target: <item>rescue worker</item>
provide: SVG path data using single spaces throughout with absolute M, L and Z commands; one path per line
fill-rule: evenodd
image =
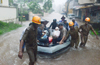
M 74 42 L 75 44 L 75 48 L 78 48 L 79 40 L 78 27 L 76 27 L 78 26 L 74 27 L 74 23 L 73 22 L 69 22 L 70 29 L 67 33 L 65 40 L 69 37 L 70 34 L 71 38 L 71 47 L 73 47 L 74 46 Z
M 22 38 L 22 37 L 25 32 L 26 28 L 25 28 L 22 33 L 20 39 L 20 43 Z M 22 48 L 22 52 L 24 52 L 25 42 L 24 43 Z M 30 26 L 32 23 L 29 24 L 29 25 Z
M 96 36 L 97 39 L 99 39 L 96 33 L 93 28 L 90 24 L 87 24 L 90 22 L 90 18 L 88 16 L 85 20 L 85 24 L 80 26 L 79 31 L 81 34 L 81 42 L 80 47 L 84 47 L 86 44 L 88 37 L 90 29 L 91 30 L 93 31 Z
M 57 26 L 59 27 L 60 35 L 58 39 L 57 43 L 62 44 L 63 40 L 65 42 L 67 40 L 64 40 L 66 35 L 67 31 L 63 25 L 63 23 L 61 23 Z
M 54 19 L 53 20 L 53 21 L 49 27 L 49 30 L 51 26 L 52 28 L 53 31 L 57 26 L 57 22 L 56 21 L 58 20 Z
M 40 17 L 36 16 L 34 16 L 32 20 L 33 23 L 27 28 L 21 40 L 19 50 L 18 56 L 21 60 L 23 56 L 22 47 L 25 41 L 26 45 L 26 49 L 29 57 L 29 62 L 30 60 L 29 65 L 34 65 L 34 64 L 37 60 L 36 55 L 37 57 L 37 28 L 40 23 L 41 25 Z

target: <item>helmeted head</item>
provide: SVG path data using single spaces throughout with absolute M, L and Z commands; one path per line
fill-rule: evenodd
M 89 24 L 87 23 L 90 22 L 90 18 L 88 17 L 86 17 L 85 20 L 85 24 Z
M 88 17 L 86 17 L 85 20 L 86 22 L 90 22 L 90 18 Z
M 74 23 L 72 22 L 73 21 L 69 22 L 69 25 L 71 29 L 74 27 Z
M 37 28 L 40 23 L 41 25 L 41 20 L 40 22 L 41 18 L 37 16 L 34 16 L 32 19 L 32 23 L 35 28 Z
M 53 18 L 53 22 L 56 22 L 58 20 L 54 19 Z
M 41 24 L 41 18 L 37 16 L 35 16 L 32 18 L 32 22 L 36 24 Z

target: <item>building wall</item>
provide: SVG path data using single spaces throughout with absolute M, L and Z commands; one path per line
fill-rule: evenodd
M 79 5 L 80 4 L 84 4 L 95 3 L 97 1 L 95 0 L 78 0 Z
M 17 11 L 16 8 L 10 7 L 2 7 L 4 6 L 0 7 L 0 20 L 5 20 L 16 19 L 17 15 Z
M 9 6 L 9 0 L 0 0 L 0 6 Z

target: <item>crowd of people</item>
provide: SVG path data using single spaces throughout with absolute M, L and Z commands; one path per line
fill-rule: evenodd
M 57 22 L 56 18 L 55 20 L 54 18 L 53 21 L 49 27 L 48 29 L 45 24 L 41 24 L 40 17 L 36 16 L 34 18 L 33 16 L 32 23 L 29 24 L 29 27 L 24 30 L 22 35 L 20 39 L 20 44 L 18 56 L 21 60 L 23 56 L 23 49 L 24 47 L 22 46 L 26 45 L 26 49 L 29 56 L 30 61 L 29 65 L 34 65 L 35 61 L 36 63 L 37 57 L 36 59 L 37 49 L 37 42 L 39 43 L 43 43 L 44 45 L 49 46 L 50 42 L 51 43 L 49 39 L 49 37 L 52 37 L 52 41 L 53 45 L 64 44 L 62 43 L 66 42 L 67 39 L 70 35 L 71 37 L 71 42 L 70 44 L 72 48 L 75 44 L 75 48 L 77 49 L 79 44 L 79 32 L 81 36 L 81 42 L 80 47 L 85 47 L 88 37 L 90 29 L 91 30 L 92 30 L 96 36 L 97 39 L 99 39 L 95 32 L 93 28 L 89 23 L 90 22 L 90 18 L 89 17 L 85 18 L 85 24 L 84 24 L 79 27 L 77 22 L 76 22 L 74 17 L 71 22 L 68 23 L 64 16 L 62 16 L 61 20 Z M 48 35 L 50 27 L 52 30 L 52 34 L 50 35 Z

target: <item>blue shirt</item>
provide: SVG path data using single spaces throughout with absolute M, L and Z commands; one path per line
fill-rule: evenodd
M 37 39 L 39 40 L 41 38 L 42 34 L 42 30 L 38 27 L 37 31 L 38 31 Z
M 74 27 L 78 26 L 76 27 L 79 27 L 77 22 L 75 20 Z

